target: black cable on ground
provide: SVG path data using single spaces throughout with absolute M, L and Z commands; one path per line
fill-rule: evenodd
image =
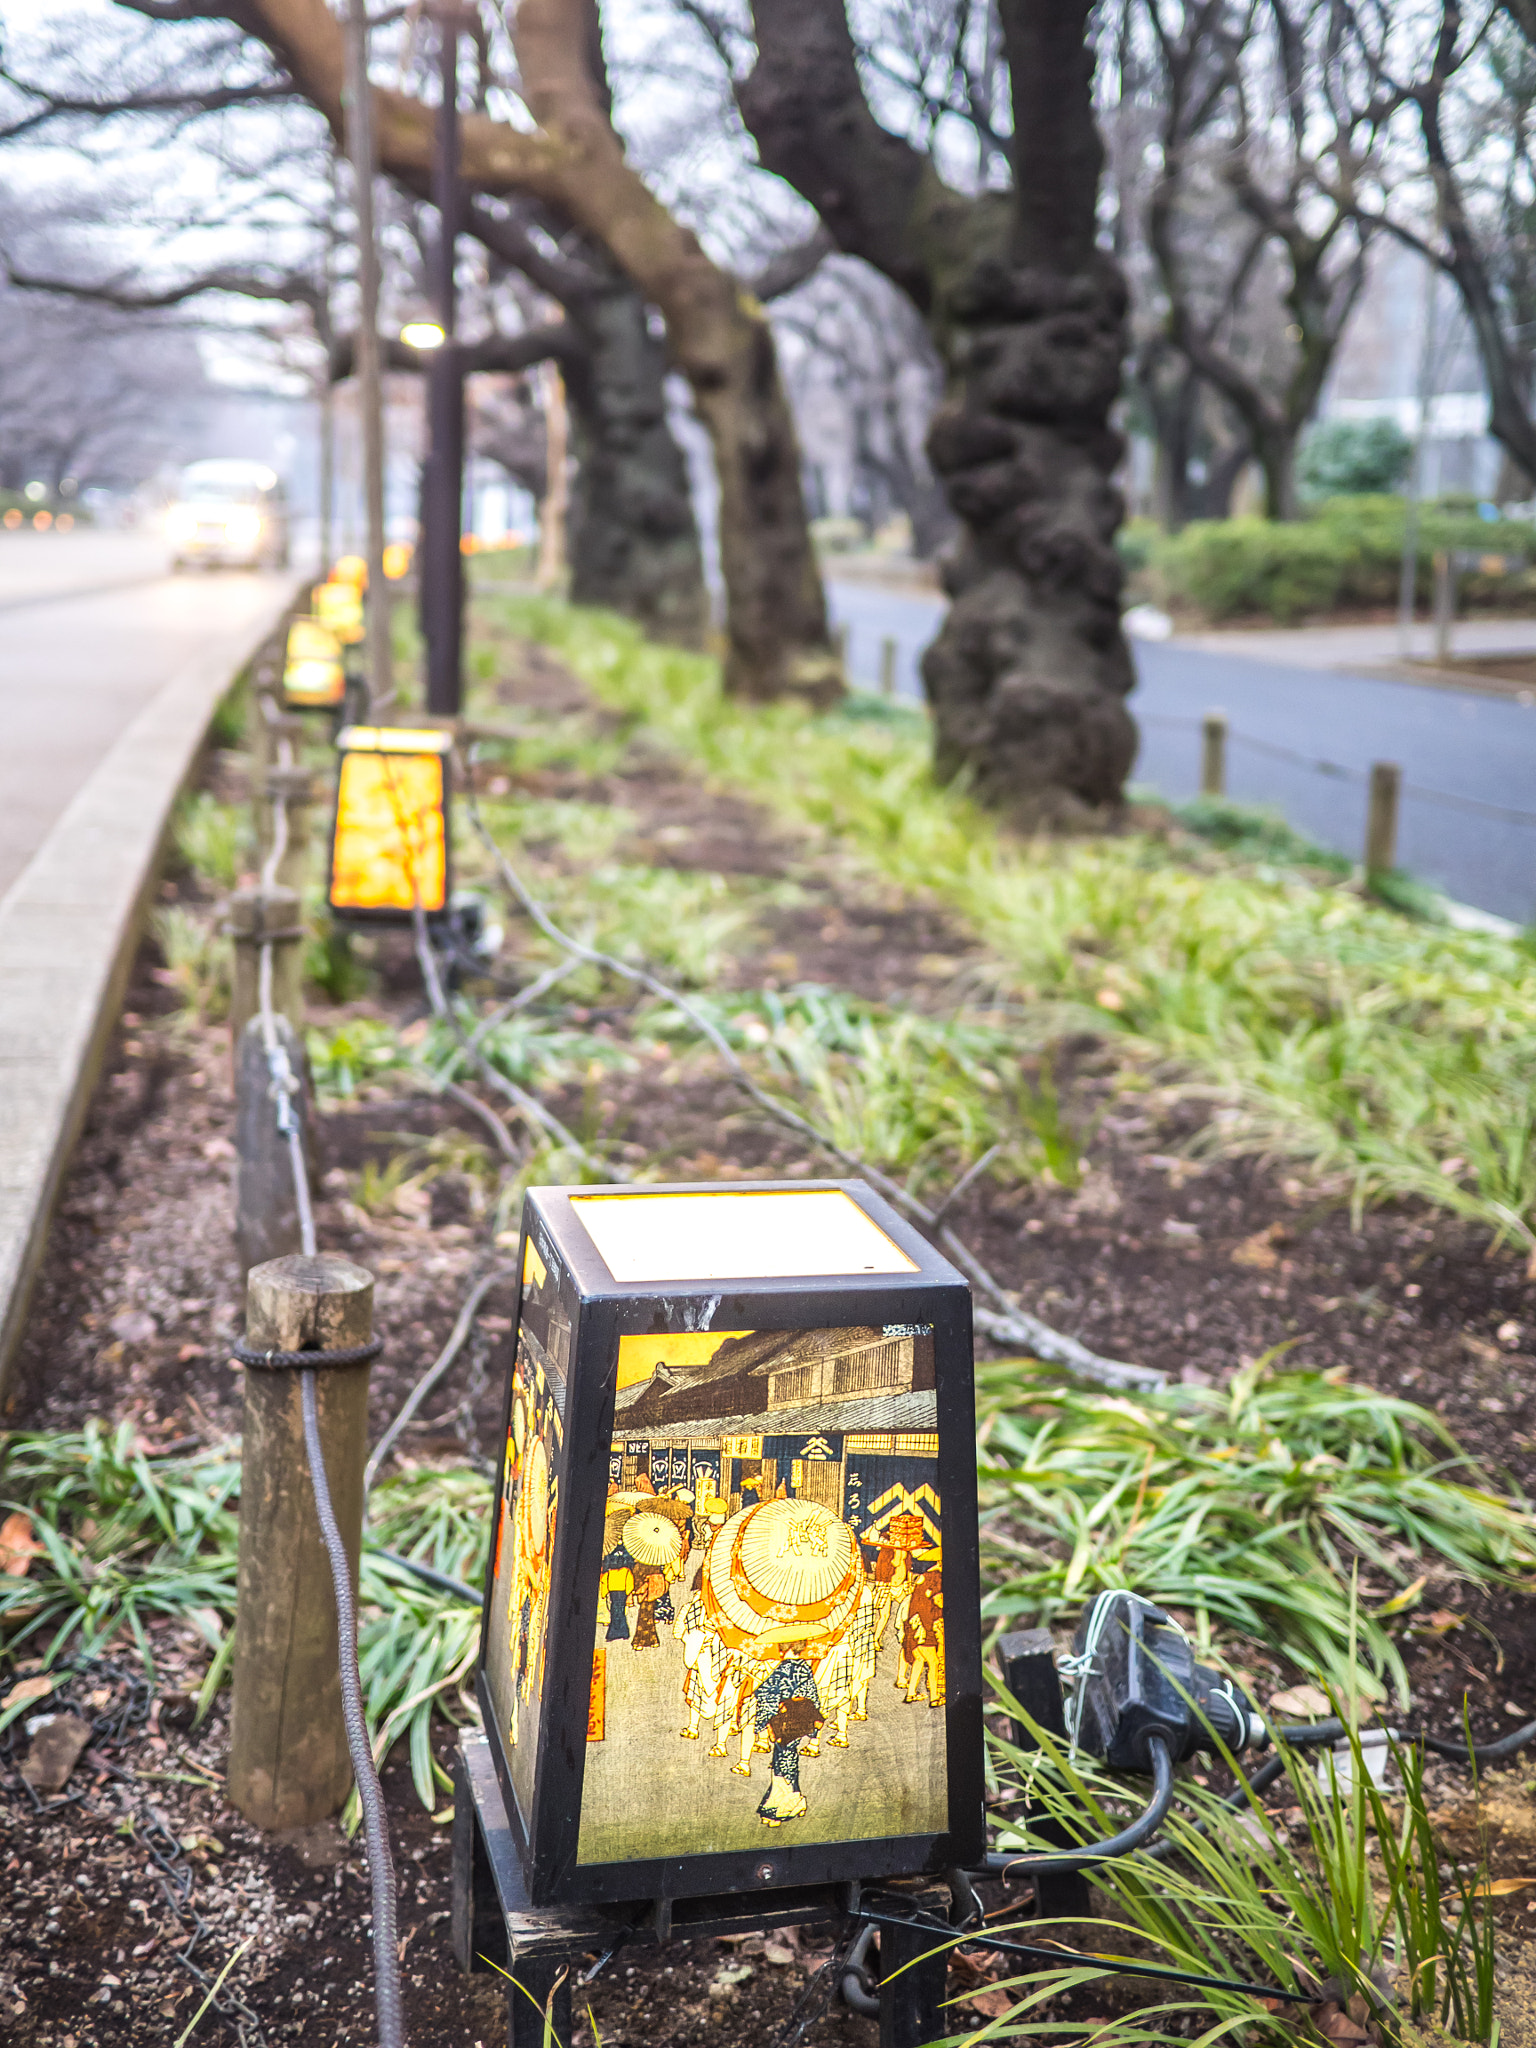
M 366 1496 L 398 1438 L 426 1399 L 452 1366 L 471 1333 L 478 1310 L 487 1293 L 500 1282 L 516 1278 L 516 1267 L 498 1266 L 480 1278 L 464 1301 L 451 1332 L 436 1359 L 416 1383 L 370 1455 L 365 1469 L 364 1490 Z
M 428 1585 L 455 1598 L 478 1607 L 482 1604 L 483 1594 L 466 1583 L 430 1565 L 381 1546 L 369 1545 L 367 1554 L 383 1559 L 412 1574 Z
M 1287 1765 L 1284 1756 L 1275 1755 L 1270 1757 L 1247 1778 L 1240 1778 L 1238 1785 L 1224 1796 L 1221 1803 L 1227 1808 L 1235 1811 L 1257 1798 L 1285 1772 Z M 1173 1838 L 1166 1838 L 1145 1851 L 1149 1859 L 1163 1860 L 1177 1853 L 1181 1845 Z M 1203 1821 L 1192 1822 L 1195 1833 L 1204 1836 L 1210 1832 L 1210 1823 Z
M 1112 1837 L 1056 1852 L 989 1853 L 976 1874 L 990 1877 L 1024 1875 L 1034 1872 L 1067 1873 L 1089 1868 L 1098 1863 L 1134 1852 L 1156 1831 L 1170 1810 L 1175 1792 L 1173 1765 L 1166 1742 L 1155 1732 L 1147 1738 L 1153 1777 L 1153 1797 L 1140 1815 Z
M 397 1937 L 395 1879 L 382 1792 L 367 1733 L 357 1650 L 357 1621 L 349 1561 L 332 1504 L 319 1429 L 317 1383 L 313 1370 L 300 1375 L 304 1436 L 319 1524 L 330 1564 L 337 1612 L 340 1681 L 347 1740 L 364 1821 L 372 1903 L 372 1939 L 379 2048 L 404 2048 L 405 2038 Z
M 1295 1992 L 1274 1986 L 1140 1962 L 1133 1958 L 1054 1945 L 1013 1942 L 979 1932 L 957 1935 L 944 1924 L 921 1916 L 887 1915 L 869 1909 L 860 1915 L 870 1925 L 932 1932 L 937 1938 L 934 1946 L 981 1947 L 1001 1954 L 1013 1954 L 1065 1965 L 1090 1964 L 1104 1969 L 1107 1974 L 1124 1975 L 1307 2005 L 1315 2002 L 1316 1992 Z

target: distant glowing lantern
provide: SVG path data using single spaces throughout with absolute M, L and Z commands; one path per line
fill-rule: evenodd
M 350 554 L 339 557 L 331 573 L 331 582 L 352 584 L 359 592 L 366 590 L 368 583 L 368 568 L 365 559 L 360 555 Z
M 421 319 L 407 322 L 400 330 L 400 339 L 406 346 L 419 350 L 429 351 L 442 347 L 447 339 L 445 331 L 441 324 L 433 320 Z
M 385 578 L 394 581 L 402 580 L 409 572 L 413 556 L 413 550 L 409 543 L 396 543 L 386 545 L 382 557 L 382 565 Z
M 417 908 L 433 917 L 443 914 L 449 901 L 448 770 L 449 735 L 435 730 L 355 726 L 338 733 L 339 768 L 329 898 L 331 909 L 341 917 L 407 923 Z
M 291 706 L 307 708 L 338 706 L 344 699 L 346 682 L 340 641 L 333 630 L 316 617 L 297 617 L 291 622 L 287 638 L 283 682 L 285 701 Z
M 8 530 L 15 530 L 23 524 L 24 515 L 18 507 L 12 507 L 7 509 L 3 516 L 3 525 Z
M 522 1280 L 477 1684 L 527 1898 L 535 1905 L 686 1898 L 927 1873 L 974 1862 L 983 1850 L 981 1689 L 970 1295 L 962 1277 L 863 1183 L 530 1190 L 523 1207 Z
M 333 580 L 315 587 L 312 599 L 314 616 L 331 631 L 342 644 L 353 644 L 361 641 L 364 635 L 363 597 L 360 589 L 351 582 Z

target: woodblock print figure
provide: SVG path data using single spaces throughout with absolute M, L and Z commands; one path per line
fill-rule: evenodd
M 564 1432 L 557 1399 L 561 1380 L 526 1313 L 519 1329 L 500 1493 L 485 1665 L 487 1681 L 502 1734 L 506 1739 L 514 1788 L 525 1817 L 530 1810 L 546 1647 L 551 1564 L 558 1516 L 559 1464 Z
M 908 1588 L 941 1557 L 942 1524 L 931 1334 L 926 1329 L 705 1333 L 623 1339 L 594 1648 L 605 1650 L 597 1740 L 588 1741 L 578 1861 L 592 1863 L 754 1848 L 771 1827 L 789 1842 L 824 1842 L 940 1832 L 947 1824 L 947 1776 L 942 1702 L 942 1607 L 925 1607 L 921 1691 L 895 1681 L 909 1617 Z M 656 1529 L 660 1515 L 673 1521 L 676 1544 Z

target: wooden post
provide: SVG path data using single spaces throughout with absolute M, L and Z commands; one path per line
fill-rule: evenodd
M 879 1926 L 880 1974 L 879 2048 L 918 2048 L 943 2039 L 951 2030 L 952 2023 L 942 2009 L 946 1998 L 949 1951 L 944 1934 L 935 1929 L 895 1926 L 887 1922 Z
M 1049 1733 L 1065 1739 L 1064 1707 L 1050 1630 L 1032 1629 L 1004 1634 L 997 1646 L 1004 1686 L 1032 1721 Z M 1091 1897 L 1088 1879 L 1082 1872 L 1042 1872 L 1032 1875 L 1037 1917 L 1076 1919 L 1091 1918 Z M 1027 1807 L 1025 1816 L 1031 1828 L 1049 1842 L 1070 1847 L 1072 1838 L 1063 1824 Z M 1014 1747 L 1026 1752 L 1039 1747 L 1031 1729 L 1016 1719 L 1009 1726 Z
M 303 1028 L 302 951 L 304 936 L 299 895 L 292 887 L 275 886 L 264 888 L 260 884 L 235 891 L 228 900 L 226 928 L 234 941 L 234 966 L 230 1021 L 233 1046 L 238 1047 L 246 1024 L 260 1012 L 259 975 L 261 941 L 265 935 L 273 935 L 272 1008 L 298 1028 Z
M 282 797 L 289 813 L 286 847 L 274 874 L 278 884 L 301 894 L 307 877 L 310 812 L 314 797 L 313 778 L 308 770 L 298 766 L 268 766 L 259 784 L 255 806 L 259 868 L 264 869 L 271 848 L 275 826 L 273 798 Z
M 1226 796 L 1226 752 L 1228 724 L 1225 712 L 1214 711 L 1205 715 L 1202 724 L 1202 748 L 1201 793 L 1208 796 Z
M 1449 550 L 1438 550 L 1433 557 L 1434 581 L 1434 604 L 1435 660 L 1443 665 L 1450 660 L 1452 651 L 1452 624 L 1454 613 L 1454 564 Z
M 887 636 L 882 638 L 880 645 L 880 692 L 887 701 L 895 701 L 897 692 L 897 642 L 893 637 Z
M 252 1823 L 267 1830 L 308 1826 L 339 1812 L 353 1783 L 341 1703 L 334 1590 L 318 1523 L 303 1441 L 300 1376 L 296 1370 L 249 1368 L 245 1376 L 237 1606 L 228 1789 L 231 1802 Z M 251 1349 L 343 1349 L 367 1344 L 372 1338 L 373 1278 L 345 1258 L 286 1256 L 253 1268 L 248 1278 L 246 1342 Z M 364 1366 L 317 1372 L 320 1431 L 330 1491 L 356 1583 L 363 1514 L 369 1371 Z
M 253 700 L 251 749 L 255 782 L 280 759 L 282 741 L 287 740 L 292 751 L 296 754 L 304 739 L 306 731 L 304 720 L 297 714 L 281 709 L 279 697 L 258 695 Z
M 514 1981 L 508 1987 L 508 2048 L 570 2048 L 573 2038 L 571 1987 L 574 1965 L 568 1961 L 530 1955 L 517 1957 L 509 1967 Z
M 260 1018 L 251 1018 L 235 1045 L 235 1235 L 243 1282 L 255 1266 L 302 1250 L 302 1238 L 289 1144 L 278 1126 L 278 1109 Z M 297 1084 L 291 1103 L 303 1133 L 306 1163 L 314 1157 L 310 1133 L 312 1092 L 302 1041 L 286 1017 L 275 1018 L 276 1039 Z
M 1401 769 L 1397 764 L 1378 762 L 1371 766 L 1364 865 L 1368 876 L 1395 868 L 1401 775 Z

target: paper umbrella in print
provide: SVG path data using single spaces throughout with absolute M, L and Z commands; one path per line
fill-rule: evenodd
M 625 1548 L 637 1564 L 655 1567 L 664 1567 L 677 1561 L 682 1552 L 682 1534 L 674 1520 L 664 1515 L 652 1511 L 632 1514 L 624 1524 L 622 1539 Z
M 795 1640 L 818 1641 L 839 1634 L 853 1613 L 864 1584 L 859 1546 L 852 1530 L 820 1503 L 784 1498 L 753 1505 L 727 1521 L 713 1542 L 705 1568 L 703 1592 L 707 1612 L 728 1647 L 753 1646 L 762 1651 Z

